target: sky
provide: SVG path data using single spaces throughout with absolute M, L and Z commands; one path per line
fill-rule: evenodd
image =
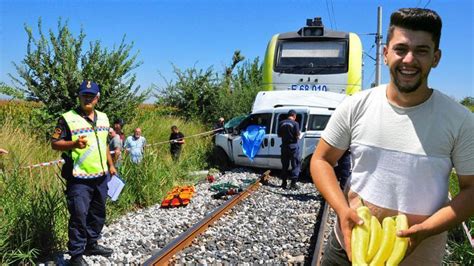
M 74 36 L 78 37 L 81 27 L 86 35 L 84 51 L 88 49 L 88 42 L 99 40 L 104 47 L 112 48 L 119 45 L 124 35 L 126 43 L 134 43 L 133 53 L 138 53 L 138 60 L 143 63 L 131 73 L 137 74 L 137 84 L 143 89 L 155 85 L 159 88 L 165 87 L 167 81 L 176 80 L 173 70 L 173 65 L 180 69 L 193 68 L 206 69 L 210 67 L 219 72 L 229 65 L 234 51 L 239 50 L 249 60 L 259 57 L 262 62 L 269 39 L 276 33 L 296 31 L 304 25 L 307 18 L 321 17 L 325 26 L 334 30 L 354 32 L 360 35 L 364 51 L 370 56 L 364 56 L 364 73 L 363 88 L 369 88 L 375 77 L 375 59 L 374 35 L 377 25 L 377 7 L 382 6 L 382 32 L 385 38 L 391 12 L 403 7 L 425 7 L 435 10 L 444 20 L 440 46 L 442 53 L 441 63 L 430 74 L 429 85 L 458 100 L 468 96 L 474 97 L 473 4 L 472 0 L 303 0 L 241 0 L 237 1 L 225 0 L 137 0 L 133 1 L 101 0 L 68 0 L 0 0 L 0 81 L 13 85 L 8 73 L 18 76 L 12 62 L 20 63 L 26 54 L 27 38 L 24 25 L 30 26 L 38 37 L 37 23 L 41 16 L 44 31 L 49 29 L 56 30 L 59 17 L 67 23 Z M 382 66 L 382 84 L 389 81 L 388 69 Z

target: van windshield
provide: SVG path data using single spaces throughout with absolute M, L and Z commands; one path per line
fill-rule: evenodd
M 243 120 L 238 127 L 239 131 L 241 130 L 245 130 L 248 126 L 253 125 L 257 125 L 266 127 L 265 128 L 266 134 L 269 134 L 270 130 L 272 115 L 271 113 L 262 113 L 260 114 L 252 114 Z

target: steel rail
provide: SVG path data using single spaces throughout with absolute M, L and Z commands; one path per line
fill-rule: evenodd
M 317 237 L 313 255 L 311 263 L 312 266 L 319 266 L 321 261 L 321 255 L 323 250 L 324 236 L 328 223 L 329 213 L 329 206 L 327 202 L 323 201 L 324 205 L 319 227 L 318 231 L 318 235 Z
M 267 180 L 271 171 L 268 170 L 262 174 L 259 179 L 245 190 L 234 196 L 228 200 L 214 211 L 196 224 L 180 235 L 147 260 L 142 264 L 146 266 L 153 265 L 168 265 L 171 258 L 177 253 L 192 243 L 192 242 L 198 235 L 207 230 L 209 226 L 227 212 L 234 206 L 242 201 L 261 186 L 261 182 Z

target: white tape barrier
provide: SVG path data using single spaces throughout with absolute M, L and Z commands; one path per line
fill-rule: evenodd
M 30 168 L 44 167 L 58 164 L 62 164 L 66 161 L 63 159 L 59 159 L 61 160 L 58 160 L 47 162 L 40 163 L 28 166 L 22 167 L 23 168 Z M 185 139 L 197 137 L 201 136 L 208 135 L 217 131 L 219 131 L 223 129 L 224 128 L 220 128 L 216 129 L 193 135 L 188 136 L 181 139 Z M 150 144 L 145 145 L 145 147 L 157 145 L 167 144 L 173 142 L 170 140 L 166 141 L 164 141 L 156 143 Z M 116 151 L 111 151 L 110 154 L 114 154 L 115 152 Z

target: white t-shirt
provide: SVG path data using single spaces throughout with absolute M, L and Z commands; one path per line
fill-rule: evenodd
M 352 156 L 352 175 L 349 182 L 350 188 L 357 193 L 365 200 L 382 207 L 411 214 L 430 215 L 440 209 L 447 200 L 449 175 L 453 166 L 460 175 L 474 175 L 474 115 L 464 107 L 435 89 L 427 101 L 417 106 L 406 108 L 395 106 L 389 103 L 386 97 L 386 84 L 354 95 L 345 100 L 336 110 L 321 137 L 334 147 L 344 150 L 350 147 Z
M 358 93 L 348 98 L 336 109 L 322 135 L 323 139 L 331 145 L 342 150 L 350 147 L 352 158 L 352 175 L 346 185 L 364 199 L 378 206 L 407 213 L 421 215 L 430 215 L 440 209 L 447 200 L 449 175 L 453 166 L 460 175 L 474 175 L 474 116 L 469 110 L 437 90 L 433 90 L 431 97 L 420 105 L 408 108 L 391 105 L 386 98 L 386 84 L 375 88 Z M 445 232 L 426 239 L 403 261 L 401 265 L 440 265 L 443 257 L 447 236 Z M 343 237 L 340 228 L 336 225 L 336 236 L 341 244 Z

